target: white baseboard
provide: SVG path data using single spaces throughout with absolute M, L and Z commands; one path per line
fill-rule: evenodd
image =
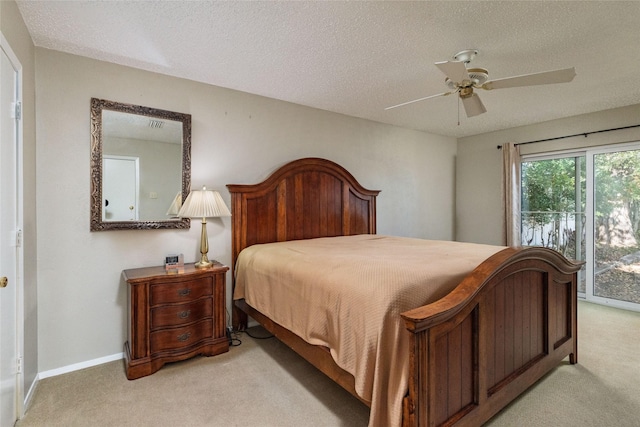
M 22 409 L 22 414 L 20 414 L 20 419 L 24 415 L 29 407 L 29 406 L 34 395 L 39 382 L 39 375 L 37 375 L 29 388 L 29 389 L 24 399 L 24 401 Z
M 114 361 L 124 358 L 124 353 L 118 353 L 113 355 L 107 356 L 70 365 L 59 368 L 41 372 L 38 375 L 37 380 L 64 374 L 71 372 Z

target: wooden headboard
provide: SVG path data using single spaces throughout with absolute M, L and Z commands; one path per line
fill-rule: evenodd
M 289 163 L 279 168 L 264 181 L 253 185 L 226 185 L 231 194 L 232 228 L 232 269 L 241 250 L 254 244 L 334 236 L 376 233 L 376 197 L 379 191 L 365 189 L 346 169 L 331 161 L 319 158 L 303 158 Z

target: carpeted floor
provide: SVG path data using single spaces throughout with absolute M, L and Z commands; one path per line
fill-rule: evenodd
M 580 301 L 578 308 L 578 365 L 571 365 L 566 362 L 550 373 L 490 421 L 486 426 L 561 426 L 566 427 L 591 426 L 640 427 L 640 313 L 626 311 Z
M 198 357 L 187 361 L 167 365 L 153 375 L 133 381 L 126 380 L 122 361 L 114 362 L 41 381 L 24 418 L 18 422 L 17 427 L 44 426 L 194 426 L 271 426 L 276 427 L 297 426 L 367 426 L 368 408 L 336 385 L 275 339 L 255 340 L 243 334 L 241 346 L 231 348 L 229 353 L 210 358 Z M 545 377 L 488 423 L 491 427 L 514 426 L 614 426 L 625 427 L 640 426 L 640 314 L 582 302 L 579 306 L 579 365 L 564 363 Z

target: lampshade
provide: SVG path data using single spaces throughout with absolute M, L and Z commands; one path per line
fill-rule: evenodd
M 223 200 L 221 196 L 217 191 L 207 190 L 205 186 L 203 186 L 202 190 L 192 190 L 184 202 L 178 213 L 177 217 L 201 218 L 214 217 L 231 216 L 230 212 Z
M 173 200 L 166 214 L 168 216 L 177 216 L 181 207 L 182 203 L 182 193 L 178 192 L 176 196 Z

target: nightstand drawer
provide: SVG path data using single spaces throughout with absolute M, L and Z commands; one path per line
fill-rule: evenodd
M 184 325 L 204 318 L 211 318 L 212 314 L 213 304 L 210 297 L 200 299 L 194 302 L 176 305 L 163 306 L 151 309 L 151 323 L 150 325 L 152 330 L 163 327 Z
M 151 285 L 150 290 L 150 305 L 154 306 L 160 304 L 185 302 L 194 300 L 204 296 L 208 296 L 213 294 L 213 278 L 209 277 L 203 277 L 193 280 L 186 280 L 182 282 L 167 284 L 161 284 Z
M 166 350 L 175 350 L 193 345 L 197 343 L 203 339 L 212 337 L 213 333 L 213 323 L 211 319 L 207 319 L 192 325 L 180 328 L 164 329 L 150 333 L 150 346 L 152 354 Z

